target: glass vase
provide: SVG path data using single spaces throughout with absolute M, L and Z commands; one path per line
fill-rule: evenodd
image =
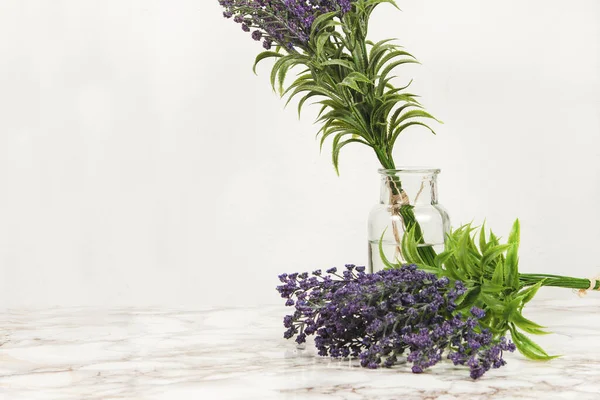
M 447 212 L 438 202 L 437 177 L 441 169 L 412 167 L 392 170 L 382 169 L 378 171 L 381 177 L 380 192 L 380 201 L 370 212 L 368 223 L 368 229 L 369 255 L 368 264 L 370 272 L 376 272 L 386 268 L 380 253 L 380 249 L 390 262 L 403 263 L 407 261 L 402 251 L 402 240 L 407 231 L 412 229 L 418 242 L 417 246 L 420 256 L 425 260 L 431 262 L 434 256 L 444 250 L 445 239 L 450 229 L 450 220 Z

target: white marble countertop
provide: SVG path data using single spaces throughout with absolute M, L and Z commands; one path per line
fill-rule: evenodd
M 313 350 L 297 351 L 293 342 L 282 339 L 281 319 L 287 310 L 283 307 L 261 307 L 189 311 L 156 309 L 63 309 L 7 311 L 0 313 L 0 400 L 71 400 L 137 399 L 160 400 L 197 399 L 202 400 L 251 399 L 483 399 L 494 398 L 527 399 L 600 399 L 600 297 L 591 295 L 585 299 L 574 298 L 563 302 L 532 302 L 525 314 L 535 321 L 547 325 L 556 334 L 535 338 L 550 354 L 564 354 L 564 357 L 548 362 L 531 362 L 516 354 L 507 354 L 508 365 L 498 370 L 491 370 L 479 381 L 472 381 L 465 369 L 455 367 L 447 361 L 424 374 L 414 376 L 405 365 L 389 370 L 366 370 L 349 361 L 337 361 L 316 356 Z

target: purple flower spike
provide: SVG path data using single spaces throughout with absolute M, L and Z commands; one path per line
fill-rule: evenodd
M 252 34 L 252 38 L 257 41 L 263 38 L 268 38 L 263 43 L 263 48 L 270 49 L 274 41 L 279 45 L 291 49 L 298 47 L 305 48 L 309 40 L 314 20 L 320 15 L 331 12 L 336 12 L 341 16 L 350 11 L 352 7 L 352 0 L 314 0 L 310 1 L 304 0 L 219 0 L 219 4 L 226 9 L 223 14 L 226 18 L 233 18 L 236 23 L 241 23 L 244 31 L 249 32 L 251 28 L 257 28 Z

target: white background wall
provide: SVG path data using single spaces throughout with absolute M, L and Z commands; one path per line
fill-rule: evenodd
M 377 161 L 366 148 L 348 147 L 342 155 L 340 179 L 332 170 L 328 148 L 320 156 L 310 112 L 299 122 L 293 106 L 286 110 L 268 85 L 268 65 L 261 66 L 258 77 L 250 72 L 254 56 L 261 48 L 232 22 L 222 19 L 217 0 L 0 0 L 0 306 L 7 307 L 59 305 L 162 305 L 191 307 L 279 302 L 274 288 L 278 273 L 366 262 L 365 224 L 369 209 L 378 199 Z M 444 121 L 436 138 L 418 128 L 402 137 L 395 155 L 399 165 L 441 166 L 440 197 L 455 223 L 483 220 L 504 236 L 516 216 L 522 219 L 522 270 L 588 276 L 600 273 L 600 2 L 596 0 L 519 0 L 493 1 L 401 0 L 402 13 L 383 5 L 372 20 L 372 39 L 396 37 L 424 63 L 402 69 L 403 78 L 415 77 L 414 89 L 431 111 Z M 569 291 L 548 290 L 546 296 L 573 296 Z

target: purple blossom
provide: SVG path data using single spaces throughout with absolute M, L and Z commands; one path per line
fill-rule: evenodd
M 315 335 L 315 344 L 319 355 L 337 358 L 357 357 L 365 368 L 393 367 L 398 361 L 398 357 L 405 355 L 414 373 L 421 373 L 441 361 L 444 353 L 455 365 L 469 366 L 471 378 L 477 379 L 491 368 L 497 368 L 506 364 L 502 357 L 503 351 L 515 351 L 515 346 L 504 338 L 495 340 L 489 330 L 481 328 L 477 320 L 485 316 L 485 311 L 475 307 L 471 309 L 472 318 L 459 313 L 453 314 L 454 302 L 467 291 L 461 281 L 452 282 L 447 278 L 440 278 L 420 270 L 415 265 L 406 265 L 398 269 L 385 270 L 374 274 L 365 274 L 363 268 L 347 264 L 340 277 L 336 268 L 328 269 L 327 274 L 336 274 L 335 279 L 330 275 L 323 276 L 320 270 L 314 271 L 310 277 L 308 273 L 280 275 L 282 284 L 276 288 L 289 305 L 295 296 L 295 313 L 284 317 L 285 338 L 296 336 L 296 343 L 304 343 L 308 335 Z
M 263 48 L 265 48 L 267 50 L 271 49 L 272 43 L 272 41 L 268 39 L 265 39 L 263 42 Z
M 290 315 L 286 315 L 284 318 L 284 327 L 289 328 L 292 326 L 293 321 L 293 317 Z
M 485 317 L 485 311 L 477 307 L 473 306 L 470 311 L 472 315 L 478 319 L 481 319 Z
M 219 0 L 219 4 L 225 8 L 223 15 L 227 18 L 234 17 L 234 22 L 243 24 L 242 29 L 248 32 L 252 28 L 257 28 L 252 34 L 253 39 L 258 41 L 262 37 L 268 39 L 263 42 L 263 47 L 270 48 L 273 42 L 277 42 L 280 46 L 293 50 L 295 47 L 306 48 L 315 18 L 324 13 L 337 12 L 340 16 L 352 10 L 352 0 Z

